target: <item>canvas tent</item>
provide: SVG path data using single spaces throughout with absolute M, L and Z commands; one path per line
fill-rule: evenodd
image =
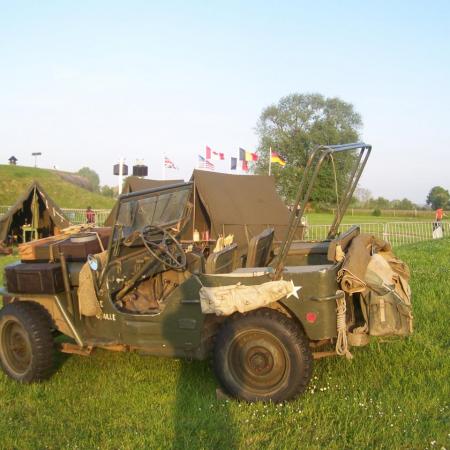
M 18 200 L 4 215 L 0 217 L 0 241 L 6 242 L 10 236 L 17 236 L 18 241 L 21 242 L 23 237 L 22 227 L 26 224 L 38 230 L 39 237 L 47 237 L 55 234 L 55 231 L 65 228 L 71 225 L 60 209 L 37 182 L 33 182 Z
M 192 206 L 192 216 L 182 235 L 182 239 L 191 240 L 195 229 L 201 233 L 207 231 L 212 239 L 217 238 L 219 234 L 234 234 L 234 241 L 245 248 L 250 239 L 268 227 L 273 227 L 275 231 L 275 240 L 281 241 L 285 236 L 289 219 L 289 211 L 277 193 L 274 178 L 270 176 L 260 175 L 232 175 L 199 170 L 194 170 L 191 179 L 194 183 L 193 195 L 191 199 Z M 129 177 L 124 188 L 124 193 L 133 192 L 182 182 L 182 180 L 152 180 Z M 106 226 L 113 226 L 116 206 L 105 223 Z
M 234 241 L 241 246 L 246 246 L 251 238 L 267 228 L 272 226 L 275 230 L 275 240 L 280 241 L 284 239 L 289 221 L 289 211 L 277 193 L 274 177 L 263 175 L 232 175 L 199 170 L 194 170 L 192 177 L 194 184 L 194 206 L 193 211 L 194 221 L 190 223 L 191 229 L 185 231 L 192 238 L 193 230 L 197 229 L 201 233 L 208 230 L 212 239 L 216 239 L 220 235 L 234 234 Z
M 125 194 L 142 190 L 156 188 L 169 185 L 181 183 L 185 180 L 156 180 L 139 178 L 137 177 L 131 176 L 127 178 L 123 187 L 122 193 Z M 107 218 L 104 223 L 104 226 L 113 226 L 116 212 L 117 208 L 117 202 L 116 204 Z

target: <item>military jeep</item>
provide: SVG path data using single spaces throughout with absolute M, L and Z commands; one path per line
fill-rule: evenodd
M 233 397 L 248 401 L 285 401 L 304 392 L 312 376 L 314 358 L 337 354 L 350 356 L 349 336 L 352 330 L 368 323 L 367 312 L 362 315 L 359 294 L 344 292 L 339 281 L 346 254 L 360 233 L 357 226 L 339 235 L 339 225 L 370 153 L 371 146 L 359 143 L 342 146 L 324 146 L 316 148 L 308 161 L 291 216 L 289 230 L 283 243 L 273 243 L 273 229 L 267 229 L 250 240 L 244 258 L 237 258 L 237 245 L 232 243 L 216 248 L 209 242 L 184 242 L 178 239 L 191 213 L 191 182 L 121 195 L 106 250 L 77 261 L 58 247 L 46 261 L 16 263 L 6 267 L 7 288 L 3 289 L 4 305 L 0 312 L 0 359 L 3 370 L 9 377 L 24 383 L 44 380 L 52 374 L 56 334 L 63 334 L 66 339 L 57 339 L 59 351 L 88 355 L 98 348 L 120 351 L 137 351 L 144 354 L 204 360 L 212 355 L 215 372 L 224 390 Z M 294 237 L 322 163 L 342 151 L 354 151 L 355 168 L 339 204 L 327 240 L 320 242 L 294 242 Z M 98 238 L 88 231 L 67 237 L 72 244 L 84 245 Z M 369 335 L 369 328 L 360 335 Z

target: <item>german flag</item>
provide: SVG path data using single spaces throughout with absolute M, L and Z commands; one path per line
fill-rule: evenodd
M 271 152 L 271 163 L 276 163 L 282 166 L 283 168 L 286 164 L 286 161 L 277 153 L 275 152 Z

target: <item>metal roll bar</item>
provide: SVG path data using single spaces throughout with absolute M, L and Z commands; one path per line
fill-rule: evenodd
M 310 199 L 313 188 L 323 163 L 326 158 L 332 158 L 332 154 L 349 151 L 359 151 L 355 159 L 355 163 L 342 197 L 338 203 L 336 213 L 333 221 L 328 232 L 327 239 L 332 239 L 337 235 L 340 223 L 352 197 L 363 171 L 371 152 L 372 147 L 362 142 L 348 144 L 327 146 L 323 145 L 316 147 L 312 152 L 308 159 L 292 210 L 289 221 L 288 230 L 285 238 L 281 245 L 275 269 L 274 279 L 280 279 L 284 266 L 284 264 L 296 232 L 304 213 L 307 204 Z

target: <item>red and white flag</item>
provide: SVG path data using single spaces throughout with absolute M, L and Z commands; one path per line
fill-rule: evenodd
M 213 159 L 224 160 L 224 153 L 215 151 L 213 150 L 208 146 L 206 146 L 206 159 Z
M 169 158 L 165 156 L 164 159 L 164 164 L 166 168 L 175 169 L 177 170 L 178 169 L 175 165 Z

